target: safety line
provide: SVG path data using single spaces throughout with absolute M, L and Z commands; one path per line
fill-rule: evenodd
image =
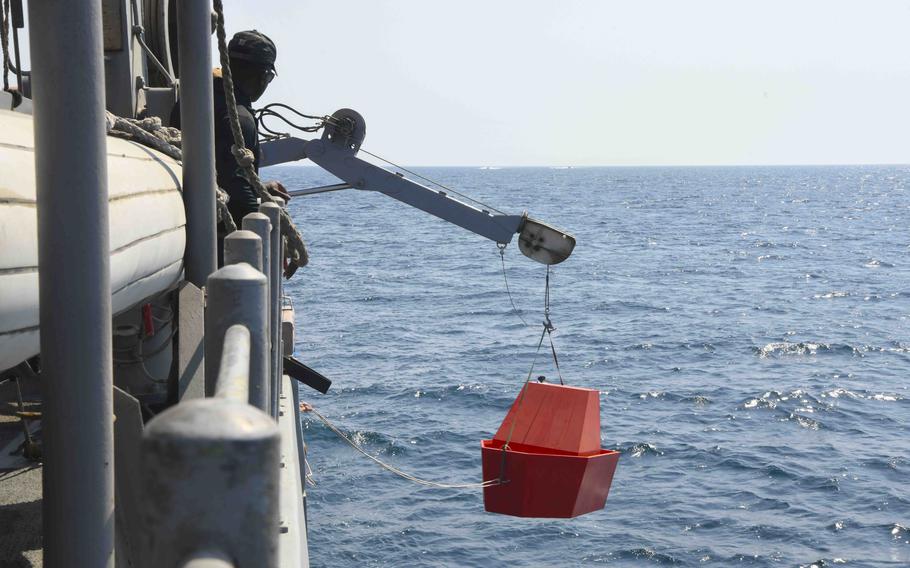
M 405 472 L 381 460 L 368 452 L 360 445 L 355 442 L 320 413 L 311 405 L 301 401 L 300 406 L 301 412 L 309 412 L 313 414 L 328 428 L 346 442 L 353 448 L 377 464 L 381 467 L 402 478 L 423 486 L 442 489 L 467 489 L 491 487 L 501 483 L 500 479 L 489 480 L 479 483 L 449 484 L 426 480 Z

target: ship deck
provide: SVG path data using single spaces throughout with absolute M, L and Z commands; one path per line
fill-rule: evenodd
M 15 381 L 0 382 L 0 528 L 0 566 L 13 568 L 42 566 L 42 475 L 40 463 L 28 460 L 23 456 L 21 446 L 24 441 L 22 422 L 17 415 L 18 407 Z M 22 388 L 26 411 L 40 411 L 40 395 L 36 381 L 22 380 Z M 33 421 L 29 431 L 36 431 L 41 424 Z
M 19 410 L 16 383 L 11 380 L 0 382 L 0 568 L 33 568 L 42 566 L 42 467 L 40 463 L 26 458 L 23 454 L 24 434 L 22 421 L 17 414 Z M 280 484 L 285 497 L 281 502 L 281 533 L 279 541 L 279 565 L 304 568 L 309 565 L 306 534 L 306 523 L 303 499 L 305 495 L 301 477 L 301 465 L 302 441 L 299 437 L 296 387 L 285 374 L 283 378 L 284 393 L 280 401 L 279 428 L 282 436 Z M 39 384 L 35 379 L 25 378 L 20 382 L 25 411 L 40 412 L 41 408 Z M 31 420 L 29 430 L 33 434 L 37 433 L 40 442 L 40 420 Z

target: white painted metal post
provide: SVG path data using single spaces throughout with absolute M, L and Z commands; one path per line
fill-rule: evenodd
M 265 267 L 270 267 L 271 223 L 267 217 L 261 213 L 256 212 L 248 214 L 242 219 L 242 226 L 243 230 L 251 231 L 255 233 L 260 237 L 262 245 L 262 258 L 260 268 L 269 278 L 271 277 L 270 270 L 266 270 Z
M 205 314 L 205 351 L 207 361 L 221 361 L 226 330 L 234 324 L 240 324 L 248 328 L 251 338 L 251 347 L 249 403 L 265 412 L 269 411 L 269 389 L 268 376 L 269 354 L 267 330 L 268 326 L 268 281 L 262 273 L 246 263 L 225 265 L 209 277 L 207 282 L 208 302 Z M 214 396 L 218 373 L 217 365 L 206 365 L 205 374 L 206 396 Z
M 143 510 L 147 532 L 136 536 L 143 540 L 145 566 L 150 568 L 183 566 L 223 568 L 228 557 L 240 568 L 275 568 L 277 564 L 279 525 L 280 436 L 276 423 L 264 412 L 244 402 L 223 398 L 208 398 L 183 401 L 155 417 L 148 425 L 143 436 L 142 457 L 145 497 Z M 207 550 L 225 552 L 220 564 L 212 562 L 218 557 L 210 553 L 200 557 L 199 553 Z
M 184 563 L 181 568 L 236 568 L 233 562 L 222 552 L 210 551 L 206 551 L 195 554 Z
M 44 463 L 43 474 L 43 520 L 44 566 L 52 568 L 74 565 L 109 567 L 114 565 L 114 472 L 108 203 L 101 0 L 44 0 L 28 2 L 29 20 L 32 31 L 30 44 L 34 109 L 42 370 Z
M 247 230 L 236 230 L 227 235 L 224 240 L 224 261 L 225 265 L 234 264 L 244 262 L 249 264 L 261 272 L 265 272 L 262 267 L 263 243 L 259 236 L 254 232 Z
M 177 2 L 177 19 L 179 50 L 179 74 L 183 164 L 183 182 L 187 240 L 185 256 L 186 279 L 202 289 L 207 278 L 217 267 L 215 204 L 215 173 L 213 91 L 211 49 L 211 2 L 198 0 Z
M 260 205 L 260 212 L 269 218 L 271 225 L 270 260 L 269 285 L 269 319 L 271 335 L 270 356 L 271 383 L 273 388 L 270 406 L 270 410 L 273 417 L 277 417 L 278 397 L 280 393 L 283 370 L 281 348 L 281 332 L 280 319 L 283 252 L 281 231 L 280 208 L 276 203 L 267 202 Z
M 249 329 L 240 324 L 235 324 L 227 329 L 224 337 L 222 353 L 214 396 L 248 403 L 249 397 L 250 353 L 251 341 Z

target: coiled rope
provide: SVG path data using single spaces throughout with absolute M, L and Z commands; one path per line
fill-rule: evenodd
M 106 120 L 106 130 L 108 135 L 132 141 L 154 149 L 182 163 L 182 135 L 179 129 L 171 127 L 164 127 L 159 117 L 151 117 L 140 120 L 120 117 L 107 111 Z M 217 214 L 228 232 L 232 232 L 237 229 L 236 225 L 227 206 L 229 196 L 223 189 L 216 187 L 216 202 Z
M 478 483 L 448 484 L 423 479 L 403 471 L 381 460 L 368 452 L 360 445 L 354 441 L 311 405 L 305 402 L 300 402 L 300 408 L 301 412 L 311 413 L 319 419 L 323 424 L 357 451 L 388 471 L 402 478 L 422 486 L 441 489 L 472 489 L 489 487 L 504 483 L 499 478 Z
M 257 192 L 262 202 L 276 202 L 266 189 L 254 168 L 255 157 L 252 151 L 245 147 L 241 127 L 239 120 L 227 44 L 224 19 L 224 9 L 222 0 L 214 0 L 213 5 L 216 15 L 216 33 L 222 71 L 222 81 L 231 130 L 234 141 L 232 152 L 243 176 Z M 302 237 L 284 207 L 280 208 L 281 223 L 281 231 L 288 243 L 287 253 L 289 266 L 285 269 L 285 274 L 288 278 L 299 267 L 305 266 L 308 262 L 308 252 Z

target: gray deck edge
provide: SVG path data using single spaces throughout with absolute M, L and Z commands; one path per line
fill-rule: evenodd
M 279 401 L 279 412 L 278 423 L 281 439 L 282 466 L 280 470 L 280 508 L 281 530 L 279 541 L 279 566 L 283 568 L 309 568 L 307 540 L 307 530 L 304 503 L 305 496 L 303 484 L 303 460 L 298 448 L 302 447 L 302 433 L 296 393 L 297 382 L 292 383 L 288 375 L 282 375 L 282 394 Z

